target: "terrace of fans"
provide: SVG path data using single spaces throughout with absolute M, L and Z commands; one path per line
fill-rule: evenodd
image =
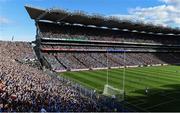
M 105 17 L 94 15 L 87 15 L 81 12 L 69 12 L 64 10 L 58 9 L 51 9 L 47 10 L 26 6 L 25 6 L 31 18 L 35 20 L 37 30 L 36 41 L 36 45 L 35 49 L 38 57 L 43 65 L 55 71 L 59 71 L 89 69 L 97 69 L 119 67 L 124 66 L 123 59 L 123 55 L 125 51 L 126 55 L 126 66 L 143 66 L 161 64 L 159 65 L 170 64 L 179 64 L 180 48 L 180 30 L 176 29 L 158 26 L 149 25 L 140 23 L 135 23 L 125 20 L 119 20 L 113 17 Z M 109 63 L 107 64 L 107 59 Z

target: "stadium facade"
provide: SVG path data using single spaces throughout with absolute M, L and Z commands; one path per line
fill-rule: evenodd
M 136 67 L 141 66 L 164 65 L 173 64 L 180 64 L 180 30 L 159 26 L 149 25 L 151 24 L 136 23 L 126 20 L 120 20 L 114 17 L 105 17 L 98 15 L 88 15 L 80 11 L 73 12 L 69 12 L 65 10 L 57 9 L 43 9 L 27 6 L 25 7 L 31 18 L 35 21 L 36 29 L 36 45 L 35 50 L 38 57 L 42 65 L 53 70 L 57 72 L 71 70 L 71 71 L 82 70 L 87 70 L 113 68 L 118 68 L 126 65 L 127 67 L 136 66 Z M 126 55 L 126 60 L 125 65 L 123 61 L 124 57 L 124 52 Z M 106 64 L 108 59 L 108 65 Z

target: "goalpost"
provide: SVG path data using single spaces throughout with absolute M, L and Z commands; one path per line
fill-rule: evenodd
M 108 60 L 108 56 L 109 58 L 108 53 L 108 49 L 107 51 L 107 71 L 106 80 L 106 84 L 104 86 L 103 94 L 107 96 L 112 96 L 114 98 L 119 97 L 117 98 L 121 100 L 119 101 L 123 101 L 124 100 L 125 90 L 125 72 L 126 60 L 125 56 L 126 58 L 125 53 L 125 51 L 124 50 L 119 52 L 123 52 L 123 60 L 124 64 L 123 73 L 122 88 L 118 88 L 120 89 L 114 87 L 110 85 L 109 84 L 109 73 Z

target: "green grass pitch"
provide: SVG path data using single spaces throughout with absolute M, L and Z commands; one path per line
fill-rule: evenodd
M 161 66 L 159 67 L 144 67 L 130 68 L 126 68 L 125 73 L 125 90 L 126 94 L 125 99 L 125 107 L 133 109 L 137 111 L 180 111 L 180 66 Z M 60 74 L 60 76 L 64 76 L 69 78 L 87 87 L 92 89 L 96 89 L 99 93 L 102 93 L 105 83 L 106 85 L 106 80 L 107 70 L 97 70 L 95 71 L 89 71 L 69 72 L 65 72 Z M 122 89 L 122 87 L 123 69 L 110 69 L 108 70 L 109 76 L 109 85 L 111 85 L 116 88 Z M 146 88 L 148 88 L 148 94 L 144 93 Z

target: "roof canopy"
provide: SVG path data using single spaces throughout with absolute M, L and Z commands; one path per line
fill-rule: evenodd
M 180 30 L 178 29 L 169 28 L 160 26 L 155 26 L 151 24 L 137 23 L 132 22 L 129 20 L 122 20 L 118 19 L 115 17 L 105 17 L 98 15 L 90 15 L 83 13 L 85 12 L 79 11 L 73 12 L 69 12 L 65 10 L 59 9 L 43 9 L 27 6 L 25 6 L 25 7 L 31 18 L 37 21 L 40 20 L 46 20 L 56 22 L 63 22 L 73 24 L 92 25 L 99 27 L 115 28 L 122 29 L 126 29 L 132 31 L 142 32 L 147 33 L 151 32 L 152 33 L 159 33 L 169 35 L 175 35 L 180 36 Z

